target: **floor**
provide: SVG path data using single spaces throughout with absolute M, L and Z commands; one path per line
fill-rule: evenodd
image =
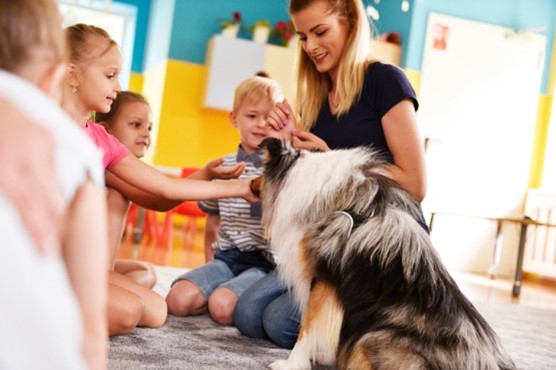
M 203 244 L 204 224 L 203 218 L 194 223 L 197 230 L 193 233 L 184 233 L 183 228 L 185 218 L 181 216 L 175 216 L 171 241 L 163 243 L 157 242 L 154 237 L 144 236 L 140 241 L 136 234 L 134 241 L 133 230 L 128 230 L 124 236 L 118 255 L 119 258 L 141 259 L 159 265 L 192 268 L 202 265 L 204 261 L 204 248 Z M 504 303 L 556 310 L 556 283 L 549 284 L 537 282 L 530 279 L 523 281 L 520 297 L 514 298 L 511 293 L 513 281 L 508 278 L 500 277 L 494 280 L 484 275 L 455 271 L 450 272 L 462 290 L 472 301 Z

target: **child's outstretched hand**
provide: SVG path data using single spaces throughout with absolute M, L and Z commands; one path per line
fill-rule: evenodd
M 192 178 L 202 179 L 206 180 L 219 179 L 231 179 L 239 177 L 243 172 L 245 168 L 245 164 L 242 162 L 237 163 L 233 166 L 227 167 L 223 167 L 224 160 L 223 158 L 219 158 L 214 160 L 209 161 L 198 173 L 194 174 Z

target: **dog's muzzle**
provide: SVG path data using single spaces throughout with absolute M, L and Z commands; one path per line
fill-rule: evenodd
M 260 197 L 262 189 L 262 176 L 261 176 L 254 178 L 250 183 L 250 188 L 252 192 L 255 196 L 260 199 Z

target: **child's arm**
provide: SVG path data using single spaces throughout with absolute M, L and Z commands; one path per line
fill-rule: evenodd
M 216 214 L 208 214 L 205 225 L 205 234 L 204 238 L 205 254 L 205 262 L 213 261 L 214 252 L 213 243 L 217 240 L 218 230 L 220 226 L 220 216 Z
M 131 154 L 127 154 L 120 162 L 110 168 L 110 172 L 112 172 L 122 179 L 135 187 L 159 197 L 181 201 L 190 200 L 202 200 L 219 198 L 240 197 L 252 202 L 258 201 L 251 191 L 249 180 L 234 180 L 223 182 L 213 182 L 184 178 L 172 178 L 165 175 L 151 166 L 141 161 Z
M 165 212 L 168 211 L 182 203 L 182 200 L 169 199 L 144 191 L 128 183 L 110 171 L 105 172 L 105 180 L 107 187 L 115 189 L 129 200 L 137 204 L 141 207 L 161 212 Z
M 108 337 L 106 316 L 107 276 L 108 259 L 107 254 L 106 203 L 103 193 L 88 180 L 77 192 L 69 208 L 66 227 L 63 233 L 62 242 L 62 250 L 70 281 L 78 301 L 82 315 L 84 331 L 83 353 L 89 369 L 105 369 L 107 364 L 106 342 Z

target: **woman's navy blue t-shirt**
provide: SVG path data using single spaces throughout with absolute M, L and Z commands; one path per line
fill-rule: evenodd
M 363 146 L 370 146 L 384 155 L 384 159 L 393 164 L 393 158 L 390 150 L 387 145 L 381 122 L 382 117 L 395 105 L 406 98 L 412 101 L 416 111 L 419 107 L 414 90 L 402 70 L 392 65 L 375 62 L 370 64 L 365 74 L 365 79 L 361 94 L 358 100 L 345 115 L 341 116 L 339 120 L 331 113 L 327 98 L 321 109 L 315 124 L 310 131 L 325 141 L 331 149 L 345 149 Z

